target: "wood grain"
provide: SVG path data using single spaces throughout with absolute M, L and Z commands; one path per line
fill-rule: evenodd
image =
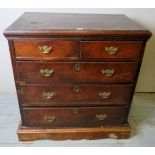
M 25 85 L 18 85 L 18 91 L 17 91 L 22 104 L 25 106 L 65 106 L 63 107 L 70 106 L 94 106 L 115 105 L 127 105 L 129 101 L 131 95 L 132 87 L 133 85 L 83 85 L 76 84 L 78 85 L 74 85 L 66 84 L 68 85 L 63 85 L 35 84 L 27 84 Z M 44 96 L 44 93 L 49 93 L 47 92 L 54 93 L 53 97 L 49 99 Z M 100 93 L 109 93 L 111 94 L 107 98 L 103 98 L 98 94 Z
M 62 63 L 56 62 L 58 63 L 44 62 L 40 62 L 26 61 L 28 62 L 21 61 L 16 62 L 16 63 L 18 74 L 18 79 L 22 81 L 27 81 L 43 83 L 64 82 L 78 82 L 82 83 L 83 82 L 102 82 L 119 83 L 123 82 L 125 83 L 129 82 L 133 82 L 134 80 L 137 68 L 137 62 L 125 62 L 127 63 L 121 62 L 105 62 L 100 63 L 92 62 L 88 63 L 84 62 L 70 63 Z M 49 77 L 47 77 L 43 76 L 40 72 L 41 69 L 49 69 L 49 70 L 53 69 L 54 73 Z M 101 72 L 103 71 L 101 70 L 106 70 L 107 69 L 114 70 L 114 72 L 112 76 L 107 76 Z M 75 69 L 76 64 L 80 64 L 80 68 L 78 72 Z
M 43 140 L 68 140 L 66 139 L 77 140 L 84 139 L 91 140 L 105 138 L 124 139 L 129 138 L 130 135 L 132 131 L 129 125 L 127 124 L 123 126 L 108 126 L 100 128 L 101 127 L 85 128 L 69 128 L 71 129 L 65 128 L 58 128 L 53 129 L 49 128 L 45 129 L 37 128 L 26 128 L 21 126 L 21 123 L 20 125 L 17 132 L 18 133 L 18 137 L 20 141 L 26 141 Z
M 127 111 L 127 107 L 125 106 L 123 107 L 79 107 L 55 108 L 25 108 L 23 109 L 24 115 L 26 122 L 24 125 L 28 127 L 53 127 L 57 128 L 66 127 L 93 127 L 111 125 L 123 125 L 125 121 L 125 116 Z M 96 117 L 99 115 L 106 115 L 105 119 L 101 120 Z M 51 116 L 55 116 L 54 120 L 50 122 L 47 118 Z
M 140 53 L 141 45 L 142 47 L 142 42 L 130 41 L 85 41 L 83 42 L 82 43 L 82 57 L 85 59 L 89 58 L 93 59 L 97 59 L 112 58 L 110 59 L 117 58 L 127 58 L 129 59 L 134 58 L 138 58 Z M 114 54 L 110 54 L 104 49 L 107 47 L 113 47 L 118 48 L 118 51 Z
M 144 36 L 139 38 L 144 38 L 142 37 L 149 38 L 151 34 L 147 29 L 146 29 L 126 16 L 124 15 L 115 15 L 105 14 L 107 15 L 101 14 L 96 15 L 94 14 L 81 14 L 49 13 L 36 13 L 32 12 L 34 13 L 24 13 L 18 20 L 5 30 L 4 34 L 8 37 L 11 36 L 30 36 L 34 35 L 37 36 L 42 35 L 49 36 L 53 35 L 54 36 L 61 36 L 65 35 L 70 36 L 98 36 L 102 35 L 102 36 L 106 35 L 123 36 L 123 37 L 128 36 Z
M 76 40 L 52 40 L 48 39 L 40 40 L 34 39 L 36 40 L 30 39 L 32 40 L 26 39 L 28 40 L 24 39 L 26 40 L 15 40 L 14 42 L 16 59 L 23 59 L 40 60 L 73 60 L 78 59 L 79 47 L 79 42 Z M 39 47 L 45 46 L 45 45 L 52 48 L 49 54 L 46 54 L 42 53 L 39 49 Z

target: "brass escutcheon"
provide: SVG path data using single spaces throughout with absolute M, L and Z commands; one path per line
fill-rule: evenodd
M 80 71 L 80 64 L 75 64 L 74 69 L 76 71 Z
M 73 111 L 73 113 L 77 114 L 78 113 L 78 109 L 76 108 L 74 108 Z
M 74 91 L 78 93 L 80 90 L 81 89 L 77 86 L 75 86 L 74 89 Z

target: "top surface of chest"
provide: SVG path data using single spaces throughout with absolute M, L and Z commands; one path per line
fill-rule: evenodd
M 78 14 L 46 13 L 24 13 L 21 17 L 16 20 L 13 24 L 6 29 L 4 33 L 6 36 L 13 35 L 111 35 L 109 34 L 118 35 L 136 35 L 149 36 L 150 32 L 135 22 L 124 15 L 119 15 L 105 14 L 107 15 L 101 14 Z

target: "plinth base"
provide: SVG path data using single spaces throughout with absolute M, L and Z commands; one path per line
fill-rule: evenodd
M 43 140 L 65 140 L 69 139 L 73 140 L 88 139 L 86 140 L 100 139 L 107 138 L 124 139 L 129 138 L 131 133 L 131 129 L 128 123 L 124 126 L 117 126 L 103 127 L 85 128 L 29 128 L 23 127 L 20 123 L 17 133 L 18 133 L 19 141 L 26 141 Z

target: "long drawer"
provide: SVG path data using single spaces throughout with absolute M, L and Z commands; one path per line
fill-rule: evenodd
M 23 110 L 25 121 L 25 125 L 28 127 L 57 127 L 55 128 L 62 127 L 92 127 L 108 125 L 122 125 L 126 119 L 127 107 L 99 107 L 75 108 L 70 107 L 66 108 L 24 108 Z
M 28 84 L 26 85 L 18 85 L 18 93 L 21 103 L 26 106 L 92 106 L 99 105 L 97 106 L 106 105 L 127 105 L 129 101 L 131 95 L 132 89 L 132 85 L 67 85 L 51 85 L 43 84 L 45 85 L 35 84 Z
M 53 63 L 47 62 L 42 62 L 32 61 L 34 62 L 29 61 L 25 62 L 26 61 L 18 61 L 16 63 L 18 75 L 18 80 L 24 81 L 41 82 L 47 83 L 56 82 L 108 82 L 112 83 L 125 82 L 133 82 L 135 77 L 138 63 L 136 62 L 102 62 L 104 63 L 86 62 L 71 63 L 57 62 Z
M 86 58 L 91 59 L 95 59 L 114 58 L 131 59 L 135 59 L 139 57 L 142 45 L 142 42 L 140 41 L 83 41 L 82 44 L 82 50 L 81 48 L 82 53 L 82 57 L 86 59 Z

